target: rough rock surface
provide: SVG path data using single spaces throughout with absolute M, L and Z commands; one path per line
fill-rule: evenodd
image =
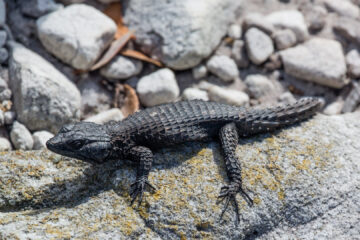
M 245 40 L 247 52 L 249 56 L 249 59 L 255 64 L 260 64 L 267 60 L 274 51 L 274 48 L 273 43 L 271 39 L 267 34 L 260 30 L 256 28 L 250 28 L 245 34 Z
M 1 153 L 0 172 L 1 187 L 0 196 L 0 237 L 5 239 L 30 238 L 42 239 L 47 238 L 103 238 L 178 239 L 182 238 L 239 239 L 353 239 L 360 235 L 359 218 L 359 201 L 360 167 L 358 163 L 360 143 L 358 137 L 360 133 L 359 112 L 340 116 L 318 116 L 314 119 L 296 126 L 278 132 L 241 140 L 236 152 L 243 166 L 243 185 L 254 199 L 254 207 L 249 207 L 240 196 L 236 196 L 240 206 L 240 224 L 236 226 L 232 204 L 225 214 L 222 223 L 218 221 L 223 205 L 216 205 L 216 199 L 222 185 L 227 183 L 225 167 L 218 143 L 203 144 L 199 143 L 182 145 L 155 152 L 155 163 L 149 179 L 159 189 L 154 193 L 145 192 L 145 200 L 139 208 L 129 206 L 130 198 L 128 194 L 130 183 L 135 180 L 135 168 L 121 162 L 117 165 L 113 162 L 92 166 L 81 161 L 59 156 L 45 151 L 9 153 Z
M 282 30 L 275 32 L 273 36 L 276 47 L 278 50 L 282 50 L 290 47 L 296 44 L 296 36 L 292 30 L 288 29 L 283 29 L 285 30 Z
M 199 79 L 203 78 L 207 76 L 208 70 L 205 65 L 201 64 L 197 66 L 192 69 L 192 74 L 195 79 Z
M 93 7 L 82 4 L 75 4 L 51 13 L 42 17 L 37 20 L 37 27 L 39 39 L 47 50 L 66 63 L 67 63 L 77 69 L 85 70 L 89 69 L 112 40 L 116 30 L 116 25 L 111 19 Z
M 0 149 L 1 153 L 3 151 L 10 151 L 12 150 L 12 146 L 10 142 L 7 138 L 3 137 L 0 137 Z
M 241 4 L 241 0 L 234 1 L 230 0 L 186 0 L 182 1 L 174 0 L 167 1 L 163 0 L 131 0 L 125 7 L 125 12 L 124 21 L 130 28 L 136 31 L 137 42 L 141 45 L 143 51 L 160 60 L 170 67 L 177 70 L 187 69 L 197 65 L 205 58 L 209 56 L 219 43 L 221 39 L 227 32 L 227 26 L 235 15 L 233 15 Z M 218 13 L 221 8 L 221 14 Z
M 110 80 L 113 79 L 127 79 L 140 73 L 143 67 L 143 65 L 141 61 L 134 59 L 128 58 L 120 55 L 116 57 L 115 57 L 112 61 L 102 68 L 100 72 L 101 74 Z
M 244 82 L 247 86 L 247 88 L 251 96 L 256 99 L 264 98 L 265 99 L 271 96 L 276 94 L 274 94 L 275 90 L 275 87 L 273 83 L 265 76 L 260 74 L 253 74 L 247 76 Z
M 14 104 L 18 120 L 31 130 L 47 130 L 56 133 L 63 124 L 73 121 L 78 120 L 80 116 L 80 103 L 81 99 L 80 94 L 75 85 L 71 82 L 51 64 L 37 54 L 19 44 L 12 43 L 11 57 L 9 62 L 9 66 L 11 80 L 9 84 L 14 96 Z
M 327 39 L 314 38 L 301 45 L 281 51 L 280 54 L 285 68 L 285 72 L 295 77 L 317 83 L 323 85 L 335 88 L 341 88 L 348 83 L 348 79 L 345 78 L 346 68 L 345 58 L 340 43 L 336 41 Z

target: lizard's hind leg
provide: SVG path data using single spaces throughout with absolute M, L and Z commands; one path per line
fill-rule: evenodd
M 225 205 L 220 217 L 220 221 L 227 208 L 230 201 L 232 201 L 234 205 L 236 213 L 236 221 L 238 224 L 240 219 L 239 214 L 239 209 L 238 204 L 235 197 L 237 193 L 240 193 L 250 206 L 254 203 L 248 195 L 242 188 L 241 167 L 239 162 L 235 155 L 235 151 L 238 143 L 238 135 L 236 127 L 234 123 L 228 123 L 220 129 L 219 137 L 221 142 L 221 146 L 223 151 L 228 177 L 230 181 L 230 184 L 222 187 L 220 193 L 219 198 L 221 203 L 225 199 Z

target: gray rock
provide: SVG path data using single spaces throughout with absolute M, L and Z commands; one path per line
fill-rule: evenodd
M 266 34 L 260 30 L 256 28 L 250 28 L 245 34 L 245 39 L 246 47 L 249 58 L 253 63 L 258 65 L 261 64 L 266 61 L 269 57 L 274 51 L 274 48 L 273 43 L 270 37 Z
M 62 125 L 79 119 L 80 115 L 80 103 L 81 99 L 80 94 L 75 85 L 71 82 L 52 65 L 40 56 L 19 44 L 11 43 L 11 57 L 9 62 L 10 68 L 10 87 L 14 96 L 14 105 L 19 121 L 23 123 L 31 130 L 47 130 L 51 132 L 57 132 Z
M 73 4 L 63 9 L 58 10 L 42 17 L 38 19 L 36 23 L 37 25 L 38 35 L 41 42 L 48 51 L 60 59 L 64 62 L 69 64 L 77 69 L 86 70 L 90 68 L 113 39 L 116 29 L 115 23 L 108 17 L 96 9 L 90 6 L 82 4 Z
M 116 57 L 109 63 L 100 70 L 101 75 L 102 75 L 110 80 L 113 79 L 127 79 L 133 76 L 137 75 L 141 72 L 143 67 L 143 63 L 141 61 L 134 59 L 129 58 L 119 55 Z
M 234 60 L 239 68 L 244 68 L 248 67 L 249 63 L 249 60 L 246 53 L 246 49 L 244 41 L 240 40 L 235 40 L 233 43 L 232 49 L 231 52 L 231 56 Z
M 360 103 L 360 84 L 355 81 L 353 81 L 352 84 L 352 88 L 348 95 L 346 97 L 343 104 L 342 113 L 353 112 Z
M 35 131 L 32 136 L 34 141 L 33 148 L 35 150 L 45 149 L 46 147 L 46 142 L 55 135 L 47 131 Z
M 227 56 L 221 55 L 223 56 L 216 55 L 212 57 L 207 61 L 207 67 L 210 72 L 217 76 L 224 81 L 228 82 L 233 80 L 238 77 L 239 73 L 237 66 L 233 59 Z
M 236 39 L 240 39 L 242 35 L 242 29 L 240 25 L 236 24 L 231 24 L 228 29 L 228 36 L 231 38 Z
M 124 116 L 120 109 L 116 108 L 112 108 L 112 109 L 102 112 L 96 115 L 90 117 L 84 120 L 84 121 L 89 122 L 93 122 L 98 124 L 102 124 L 106 123 L 110 121 L 120 121 L 124 119 Z
M 9 56 L 8 52 L 6 48 L 0 48 L 0 64 L 1 64 L 7 61 L 7 60 Z
M 358 7 L 359 6 L 357 6 L 350 2 L 352 1 L 344 0 L 324 0 L 326 7 L 340 15 L 349 17 L 354 18 L 358 18 L 359 16 L 360 11 Z
M 250 94 L 250 96 L 256 99 L 266 98 L 270 96 L 274 95 L 275 90 L 275 86 L 273 84 L 266 76 L 258 74 L 254 74 L 252 75 L 248 75 L 245 80 L 245 83 Z
M 3 126 L 5 123 L 5 118 L 4 113 L 1 109 L 0 112 L 0 126 Z
M 292 30 L 288 29 L 283 29 L 285 30 L 280 30 L 275 32 L 273 36 L 274 41 L 277 49 L 280 50 L 282 50 L 291 47 L 295 45 L 297 40 L 296 41 L 296 36 Z
M 345 17 L 340 17 L 335 22 L 333 27 L 335 31 L 336 32 L 345 38 L 354 43 L 360 45 L 360 22 L 354 19 L 349 18 Z
M 270 35 L 272 35 L 275 30 L 275 29 L 274 25 L 270 22 L 266 20 L 264 16 L 258 13 L 249 13 L 251 14 L 247 14 L 244 19 L 244 27 L 246 30 L 253 27 L 256 28 L 257 28 Z
M 31 17 L 35 17 L 36 18 L 41 17 L 41 16 L 59 9 L 63 7 L 61 4 L 58 4 L 53 1 L 55 0 L 29 0 L 21 2 L 21 9 L 22 13 Z
M 0 30 L 0 47 L 1 49 L 4 45 L 6 41 L 7 37 L 7 35 L 6 31 L 2 30 Z
M 272 71 L 277 70 L 275 69 L 280 69 L 282 67 L 282 63 L 281 58 L 279 52 L 275 52 L 270 56 L 268 61 L 264 64 L 265 69 Z
M 284 104 L 292 104 L 296 102 L 296 100 L 292 93 L 288 91 L 284 93 L 279 96 L 279 101 Z
M 4 113 L 4 120 L 5 124 L 9 125 L 13 124 L 14 120 L 15 122 L 16 117 L 16 113 L 13 111 L 8 111 Z
M 351 77 L 358 78 L 360 77 L 360 54 L 358 50 L 357 49 L 353 49 L 346 54 L 346 61 L 348 69 L 348 72 Z
M 6 8 L 4 0 L 0 0 L 0 27 L 4 26 L 6 19 Z
M 265 21 L 268 21 L 278 28 L 285 28 L 290 29 L 295 33 L 298 42 L 301 42 L 306 40 L 308 36 L 308 32 L 306 23 L 304 17 L 302 13 L 296 10 L 283 10 L 275 12 L 274 12 L 266 16 Z
M 185 100 L 196 100 L 196 99 L 205 101 L 209 101 L 209 97 L 207 92 L 203 90 L 201 90 L 197 88 L 187 88 L 183 91 L 182 98 Z
M 135 179 L 136 175 L 134 166 L 109 162 L 98 166 L 53 154 L 48 151 L 16 152 L 5 153 L 0 156 L 0 180 L 3 184 L 0 193 L 1 222 L 0 234 L 4 239 L 27 238 L 41 239 L 56 238 L 79 239 L 177 239 L 181 237 L 189 239 L 339 239 L 353 239 L 360 235 L 357 210 L 360 206 L 359 200 L 360 168 L 358 163 L 360 143 L 357 138 L 360 134 L 359 113 L 331 117 L 320 115 L 309 121 L 281 131 L 276 134 L 265 134 L 248 139 L 241 140 L 236 152 L 242 166 L 244 188 L 254 200 L 254 206 L 249 207 L 240 195 L 236 197 L 241 211 L 239 224 L 235 225 L 234 209 L 231 204 L 220 223 L 218 219 L 224 204 L 216 205 L 217 197 L 222 185 L 227 184 L 225 168 L 218 143 L 191 143 L 155 152 L 154 157 L 156 163 L 148 179 L 159 189 L 154 193 L 145 193 L 143 203 L 139 208 L 129 206 L 129 186 Z
M 335 115 L 340 114 L 342 109 L 344 105 L 344 101 L 341 99 L 339 99 L 335 101 L 326 106 L 324 110 L 323 111 L 324 114 L 329 115 Z
M 5 81 L 0 75 L 0 91 L 2 91 L 6 89 L 8 89 L 8 85 L 7 81 Z
M 33 147 L 33 139 L 31 134 L 27 128 L 22 124 L 17 121 L 15 121 L 12 126 L 11 132 L 10 133 L 10 137 L 15 149 L 27 150 L 31 150 Z
M 341 88 L 347 84 L 349 80 L 345 78 L 346 70 L 346 65 L 344 55 L 340 43 L 336 41 L 327 39 L 314 38 L 301 45 L 281 51 L 280 54 L 285 68 L 285 72 L 295 77 L 327 86 L 335 88 Z
M 196 0 L 198 1 L 186 0 L 182 1 L 174 0 L 165 1 L 151 0 L 131 0 L 125 9 L 124 21 L 129 28 L 136 31 L 136 40 L 143 51 L 151 56 L 160 60 L 170 67 L 176 70 L 188 69 L 197 65 L 205 58 L 209 56 L 219 44 L 222 38 L 227 32 L 227 26 L 233 20 L 236 11 L 243 1 L 221 0 Z M 219 14 L 219 9 L 221 9 L 221 14 Z
M 10 89 L 5 89 L 1 91 L 0 92 L 0 102 L 2 102 L 6 100 L 10 100 L 12 95 L 12 93 Z
M 143 105 L 148 107 L 171 102 L 175 101 L 178 97 L 180 92 L 174 73 L 170 69 L 164 68 L 166 69 L 161 69 L 146 76 L 142 77 L 139 81 L 137 85 L 137 92 L 139 95 L 140 101 Z
M 239 91 L 231 89 L 227 89 L 217 86 L 213 86 L 211 87 L 210 87 L 208 92 L 210 101 L 213 101 L 221 103 L 230 104 L 228 105 L 243 106 L 249 103 L 249 97 L 246 93 Z
M 305 15 L 305 18 L 308 24 L 308 28 L 313 31 L 320 31 L 324 27 L 326 23 L 327 11 L 324 7 L 317 5 L 314 6 L 312 3 L 311 5 L 303 11 Z
M 208 72 L 208 71 L 205 65 L 201 64 L 197 66 L 192 69 L 192 73 L 194 78 L 196 79 L 200 79 L 206 77 Z
M 10 151 L 12 150 L 12 146 L 10 142 L 7 138 L 3 137 L 0 137 L 0 150 L 1 152 L 6 151 Z

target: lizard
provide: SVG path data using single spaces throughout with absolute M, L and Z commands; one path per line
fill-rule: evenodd
M 225 200 L 224 206 L 220 216 L 220 220 L 228 207 L 230 201 L 232 201 L 236 215 L 236 221 L 239 222 L 239 207 L 235 197 L 239 193 L 249 205 L 253 206 L 253 201 L 242 187 L 242 167 L 235 154 L 239 138 L 248 137 L 256 134 L 270 132 L 299 122 L 307 119 L 314 115 L 322 105 L 320 98 L 304 97 L 292 104 L 281 105 L 274 107 L 259 109 L 235 106 L 214 102 L 209 102 L 198 100 L 186 101 L 164 104 L 138 111 L 121 121 L 113 121 L 103 124 L 98 124 L 90 122 L 77 122 L 64 125 L 54 137 L 48 140 L 46 144 L 48 149 L 59 154 L 93 163 L 101 164 L 109 160 L 127 159 L 137 164 L 136 180 L 130 187 L 131 206 L 137 198 L 140 206 L 145 188 L 155 189 L 147 179 L 153 163 L 153 151 L 160 148 L 173 146 L 184 142 L 201 141 L 205 142 L 215 140 L 220 142 L 227 173 L 229 184 L 222 187 L 219 196 L 219 202 Z

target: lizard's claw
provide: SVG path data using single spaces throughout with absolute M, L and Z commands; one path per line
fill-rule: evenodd
M 238 224 L 240 220 L 239 212 L 239 208 L 238 204 L 236 200 L 236 193 L 240 193 L 247 203 L 251 206 L 253 205 L 253 201 L 246 192 L 242 189 L 241 185 L 237 184 L 230 184 L 230 185 L 222 187 L 219 195 L 218 198 L 219 199 L 218 204 L 225 200 L 225 204 L 219 219 L 220 222 L 224 214 L 228 207 L 230 201 L 231 199 L 233 203 L 235 208 L 236 220 L 236 224 Z
M 133 183 L 131 184 L 130 197 L 132 198 L 131 203 L 132 206 L 138 196 L 139 196 L 138 205 L 139 206 L 140 206 L 143 198 L 143 195 L 145 188 L 146 185 L 150 187 L 152 190 L 156 190 L 156 188 L 149 183 L 148 180 L 144 179 L 145 178 L 140 178 Z

